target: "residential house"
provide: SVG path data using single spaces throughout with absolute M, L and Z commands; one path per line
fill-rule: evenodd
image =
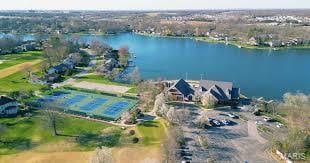
M 4 96 L 0 96 L 0 116 L 5 116 L 16 115 L 18 111 L 18 105 L 17 101 L 11 98 Z
M 48 83 L 53 83 L 58 81 L 60 77 L 61 76 L 55 73 L 51 73 L 53 74 L 49 74 L 45 75 L 44 80 L 45 81 Z
M 63 63 L 60 64 L 53 67 L 48 70 L 48 74 L 51 74 L 55 73 L 59 74 L 63 73 L 67 70 L 69 69 L 68 65 L 67 65 Z

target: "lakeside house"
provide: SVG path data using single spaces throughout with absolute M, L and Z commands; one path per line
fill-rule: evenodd
M 16 100 L 8 97 L 6 96 L 0 96 L 0 117 L 3 116 L 7 116 L 16 115 L 18 111 L 18 104 Z
M 45 81 L 49 83 L 52 82 L 56 82 L 62 74 L 64 74 L 66 71 L 74 69 L 78 63 L 81 57 L 81 54 L 79 53 L 72 53 L 68 55 L 68 57 L 63 60 L 62 63 L 59 64 L 48 69 L 47 73 L 44 78 Z
M 180 79 L 172 85 L 170 83 L 169 86 L 170 86 L 165 93 L 169 100 L 176 101 L 191 101 L 200 102 L 204 105 L 223 104 L 228 104 L 239 99 L 240 93 L 240 89 L 238 88 L 233 87 L 233 83 L 231 82 L 218 81 L 206 80 L 200 80 L 198 86 L 196 85 L 191 85 L 183 79 Z

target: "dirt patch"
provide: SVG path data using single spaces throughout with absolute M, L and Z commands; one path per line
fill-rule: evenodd
M 13 66 L 0 70 L 0 79 L 8 76 L 15 73 L 20 71 L 24 69 L 25 66 L 32 66 L 37 64 L 41 62 L 43 60 L 37 59 L 39 60 L 36 60 L 29 62 L 22 63 L 17 65 Z
M 117 148 L 113 149 L 113 156 L 115 159 L 115 163 L 125 163 L 123 162 L 130 163 L 160 163 L 163 161 L 162 158 L 162 154 L 159 146 L 149 146 L 147 147 L 129 147 Z
M 124 86 L 108 85 L 104 84 L 89 82 L 83 81 L 81 82 L 71 82 L 72 86 L 80 88 L 88 89 L 92 89 L 106 92 L 115 93 L 124 93 L 126 92 L 131 88 Z
M 78 163 L 86 163 L 90 160 L 89 159 L 93 152 L 50 152 L 46 153 L 32 152 L 25 152 L 23 153 L 5 156 L 0 157 L 0 163 L 73 163 L 71 162 Z

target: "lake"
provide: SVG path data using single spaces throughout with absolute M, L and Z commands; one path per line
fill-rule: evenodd
M 172 79 L 186 78 L 190 79 L 199 80 L 200 78 L 212 80 L 230 81 L 234 83 L 234 86 L 241 88 L 242 93 L 250 97 L 254 96 L 258 97 L 262 96 L 268 98 L 281 98 L 284 93 L 289 92 L 299 92 L 310 93 L 310 49 L 288 49 L 275 51 L 273 50 L 259 50 L 245 49 L 219 43 L 209 43 L 198 41 L 191 39 L 176 38 L 154 37 L 143 36 L 131 33 L 106 36 L 96 36 L 84 35 L 80 37 L 84 41 L 90 42 L 95 39 L 110 44 L 112 47 L 117 48 L 123 45 L 128 45 L 131 51 L 137 57 L 133 59 L 135 64 L 139 69 L 141 76 L 145 79 L 155 79 L 159 78 Z
M 268 98 L 275 98 L 279 99 L 287 92 L 297 92 L 310 93 L 310 49 L 287 49 L 275 51 L 273 50 L 259 50 L 245 49 L 219 43 L 208 43 L 185 38 L 176 38 L 154 37 L 143 36 L 131 33 L 123 33 L 123 34 L 104 36 L 84 35 L 80 36 L 82 41 L 91 42 L 95 39 L 110 44 L 113 48 L 118 48 L 123 45 L 128 45 L 132 53 L 137 57 L 132 59 L 134 64 L 138 67 L 142 77 L 145 79 L 155 79 L 159 78 L 172 79 L 186 78 L 190 79 L 199 80 L 200 78 L 212 80 L 230 81 L 234 83 L 234 86 L 241 88 L 242 93 L 249 97 L 254 96 L 258 97 L 262 96 Z M 27 35 L 22 38 L 33 39 L 33 35 Z

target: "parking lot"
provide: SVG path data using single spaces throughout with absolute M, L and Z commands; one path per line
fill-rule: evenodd
M 268 140 L 262 137 L 259 133 L 256 128 L 255 119 L 250 119 L 247 121 L 245 121 L 240 118 L 232 118 L 227 115 L 231 112 L 244 116 L 243 114 L 248 114 L 250 113 L 240 110 L 233 111 L 229 108 L 222 108 L 214 110 L 210 109 L 201 109 L 195 106 L 186 106 L 185 109 L 191 110 L 191 115 L 187 122 L 183 126 L 184 135 L 187 143 L 186 147 L 189 149 L 190 157 L 190 162 L 207 162 L 207 160 L 213 160 L 217 162 L 242 162 L 246 161 L 251 162 L 275 162 L 266 154 L 266 149 L 268 146 Z M 233 122 L 224 126 L 222 122 L 220 126 L 212 126 L 205 129 L 198 128 L 195 124 L 198 118 L 205 111 L 208 117 L 220 121 L 225 119 Z

